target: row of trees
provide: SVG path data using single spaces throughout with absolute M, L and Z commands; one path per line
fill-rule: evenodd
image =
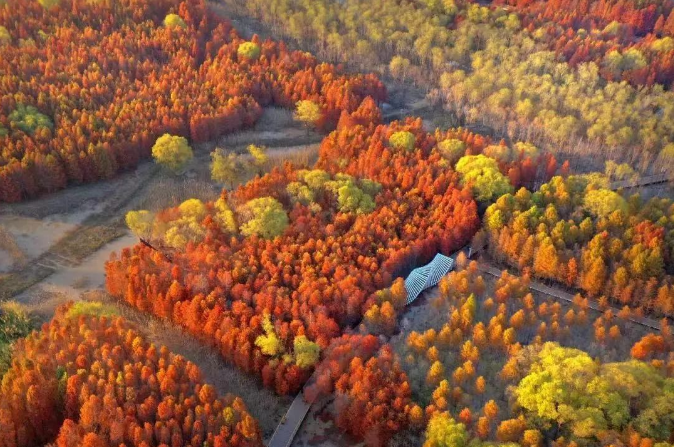
M 523 28 L 520 10 L 481 6 L 471 2 L 431 1 L 402 3 L 391 0 L 352 0 L 342 4 L 327 0 L 285 1 L 227 0 L 314 50 L 321 57 L 373 67 L 403 80 L 412 79 L 436 91 L 460 117 L 485 123 L 524 140 L 534 140 L 546 149 L 587 155 L 588 150 L 604 157 L 632 159 L 643 167 L 668 168 L 674 155 L 671 136 L 674 130 L 674 93 L 662 89 L 670 83 L 674 60 L 670 40 L 648 37 L 633 48 L 615 43 L 607 29 L 605 51 L 594 53 L 595 27 L 562 39 L 574 41 L 567 49 L 555 47 L 556 24 L 549 21 Z M 521 2 L 525 11 L 528 4 L 541 5 L 564 16 L 569 9 L 582 11 L 608 2 L 573 2 L 557 7 L 555 2 Z M 613 17 L 620 11 L 629 12 L 630 7 L 616 5 L 616 9 L 606 16 Z M 625 78 L 646 88 L 636 88 L 628 83 L 611 82 Z M 669 6 L 655 6 L 663 14 L 668 14 Z M 559 53 L 568 54 L 569 62 L 560 59 Z M 578 144 L 579 138 L 591 144 Z
M 302 337 L 301 347 L 308 347 L 302 338 L 324 349 L 350 325 L 362 319 L 369 297 L 415 266 L 429 261 L 437 252 L 449 254 L 467 242 L 480 224 L 469 187 L 458 189 L 458 178 L 438 153 L 433 136 L 423 131 L 420 122 L 344 126 L 361 120 L 373 109 L 366 105 L 340 119 L 340 128 L 325 140 L 318 166 L 324 169 L 298 170 L 289 165 L 251 181 L 211 203 L 189 200 L 178 207 L 154 214 L 131 215 L 131 220 L 153 237 L 111 259 L 106 266 L 108 292 L 140 309 L 174 321 L 220 351 L 224 357 L 245 371 L 261 376 L 265 384 L 282 394 L 296 391 L 310 374 L 314 364 L 298 360 L 296 341 Z M 389 143 L 389 137 L 396 132 L 409 132 L 415 142 L 411 150 L 398 149 Z M 388 162 L 369 163 L 375 147 Z M 344 162 L 326 159 L 328 150 L 335 150 Z M 180 244 L 168 242 L 178 235 L 182 237 Z M 338 167 L 347 164 L 346 174 Z
M 674 245 L 674 205 L 669 198 L 653 198 L 646 202 L 637 195 L 628 198 L 607 188 L 608 181 L 601 175 L 556 177 L 533 193 L 523 188 L 515 194 L 505 194 L 487 209 L 484 218 L 490 253 L 494 256 L 522 269 L 530 270 L 537 276 L 556 280 L 571 287 L 583 288 L 590 296 L 607 298 L 621 306 L 626 305 L 658 314 L 670 316 L 674 315 L 674 288 L 672 284 Z
M 385 98 L 385 90 L 381 82 L 371 75 L 345 75 L 332 65 L 319 63 L 309 53 L 288 51 L 284 44 L 254 37 L 249 43 L 241 39 L 229 23 L 211 13 L 203 2 L 184 2 L 165 0 L 147 5 L 132 0 L 113 5 L 106 2 L 62 0 L 49 9 L 32 0 L 10 0 L 8 6 L 0 8 L 0 23 L 4 35 L 0 50 L 4 81 L 0 90 L 0 201 L 13 202 L 62 188 L 71 183 L 89 182 L 114 176 L 118 171 L 134 167 L 140 159 L 147 158 L 156 139 L 164 134 L 188 138 L 193 142 L 205 141 L 255 123 L 264 107 L 272 104 L 293 109 L 299 100 L 309 100 L 319 108 L 318 127 L 326 129 L 334 128 L 342 110 L 354 111 L 365 97 L 370 96 L 378 101 Z
M 212 386 L 204 383 L 197 366 L 169 352 L 165 346 L 158 347 L 144 339 L 133 325 L 111 313 L 110 309 L 99 303 L 88 302 L 75 304 L 70 303 L 59 308 L 54 318 L 39 331 L 20 341 L 14 352 L 10 369 L 5 373 L 0 390 L 0 447 L 31 447 L 52 443 L 65 447 L 146 446 L 262 446 L 261 435 L 257 423 L 247 412 L 242 399 L 229 395 L 221 398 Z

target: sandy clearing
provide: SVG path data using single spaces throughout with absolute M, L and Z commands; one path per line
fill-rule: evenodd
M 24 304 L 39 315 L 51 318 L 57 306 L 67 299 L 78 299 L 81 292 L 85 290 L 104 288 L 105 280 L 105 273 L 104 266 L 113 251 L 118 252 L 124 248 L 137 243 L 137 238 L 128 231 L 126 235 L 107 244 L 88 257 L 78 265 L 73 267 L 64 267 L 39 283 L 29 288 L 14 298 Z
M 15 215 L 6 215 L 0 216 L 0 225 L 10 234 L 11 234 L 21 249 L 29 259 L 33 259 L 44 252 L 69 231 L 76 227 L 85 217 L 91 213 L 82 212 L 80 213 L 65 215 L 53 215 L 43 219 L 38 219 Z

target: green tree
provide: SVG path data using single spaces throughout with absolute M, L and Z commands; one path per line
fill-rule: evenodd
M 316 364 L 320 356 L 320 348 L 318 344 L 309 340 L 305 335 L 301 335 L 294 338 L 294 347 L 295 363 L 302 368 L 308 368 Z
M 171 28 L 178 27 L 183 28 L 187 28 L 187 26 L 185 22 L 179 15 L 171 13 L 171 14 L 166 15 L 166 16 L 163 22 L 166 27 Z
M 359 214 L 366 214 L 371 212 L 375 209 L 375 204 L 373 199 L 370 195 L 366 194 L 354 184 L 351 182 L 338 188 L 338 204 L 341 212 L 355 212 Z
M 237 54 L 241 57 L 243 57 L 249 60 L 257 60 L 261 53 L 261 49 L 259 45 L 255 43 L 251 42 L 245 42 L 240 44 L 237 50 Z
M 263 197 L 251 200 L 244 205 L 239 210 L 239 214 L 244 222 L 240 229 L 241 233 L 247 236 L 256 234 L 266 239 L 270 239 L 275 237 L 281 235 L 289 223 L 288 216 L 281 203 L 271 197 Z
M 193 152 L 189 145 L 187 140 L 183 137 L 165 134 L 157 139 L 152 149 L 152 154 L 156 162 L 162 166 L 174 172 L 179 172 L 186 166 L 193 157 Z
M 16 108 L 9 116 L 10 125 L 21 130 L 29 135 L 33 135 L 37 129 L 43 127 L 52 130 L 53 126 L 52 120 L 47 115 L 40 113 L 36 107 L 22 104 L 17 104 Z
M 12 301 L 7 301 L 0 304 L 0 378 L 11 365 L 12 349 L 12 345 L 15 340 L 25 337 L 36 328 L 36 323 L 34 318 L 19 303 Z
M 397 131 L 390 136 L 389 140 L 389 144 L 394 148 L 410 152 L 414 149 L 415 140 L 415 136 L 411 132 L 405 131 Z
M 291 197 L 292 201 L 307 206 L 314 202 L 315 196 L 313 190 L 300 182 L 291 182 L 287 185 L 286 190 Z
M 425 441 L 422 447 L 467 447 L 469 438 L 464 424 L 458 423 L 450 416 L 448 412 L 434 414 L 428 423 L 426 430 Z

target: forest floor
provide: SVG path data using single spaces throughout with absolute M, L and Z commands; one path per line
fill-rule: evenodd
M 24 305 L 41 323 L 50 320 L 59 305 L 70 300 L 93 299 L 112 299 L 104 292 L 105 280 L 104 265 L 112 253 L 134 245 L 139 240 L 127 230 L 124 220 L 126 212 L 133 209 L 157 210 L 178 204 L 188 198 L 195 197 L 204 200 L 216 199 L 223 187 L 210 181 L 210 152 L 217 147 L 243 154 L 249 144 L 268 146 L 268 170 L 286 161 L 309 165 L 315 161 L 322 136 L 293 121 L 292 112 L 278 108 L 268 108 L 253 128 L 224 136 L 217 141 L 194 146 L 194 158 L 184 175 L 177 176 L 164 172 L 150 160 L 142 162 L 137 168 L 106 181 L 69 188 L 41 198 L 22 203 L 0 205 L 0 300 L 12 299 Z M 232 393 L 243 398 L 250 412 L 259 422 L 265 439 L 270 437 L 292 400 L 265 389 L 256 380 L 223 361 L 215 349 L 203 344 L 174 325 L 144 315 L 121 303 L 117 305 L 122 315 L 136 322 L 149 339 L 192 361 L 200 367 L 206 380 L 211 383 L 222 393 Z M 249 176 L 240 178 L 239 182 L 248 181 Z

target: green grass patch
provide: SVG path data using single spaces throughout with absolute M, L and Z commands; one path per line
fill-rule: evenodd
M 0 375 L 1 377 L 11 364 L 12 348 L 13 342 L 26 336 L 36 328 L 36 322 L 26 310 L 18 303 L 11 301 L 0 304 Z
M 78 301 L 68 311 L 66 315 L 67 318 L 76 318 L 81 315 L 100 316 L 117 316 L 119 313 L 116 307 L 112 305 L 103 303 L 96 301 Z

